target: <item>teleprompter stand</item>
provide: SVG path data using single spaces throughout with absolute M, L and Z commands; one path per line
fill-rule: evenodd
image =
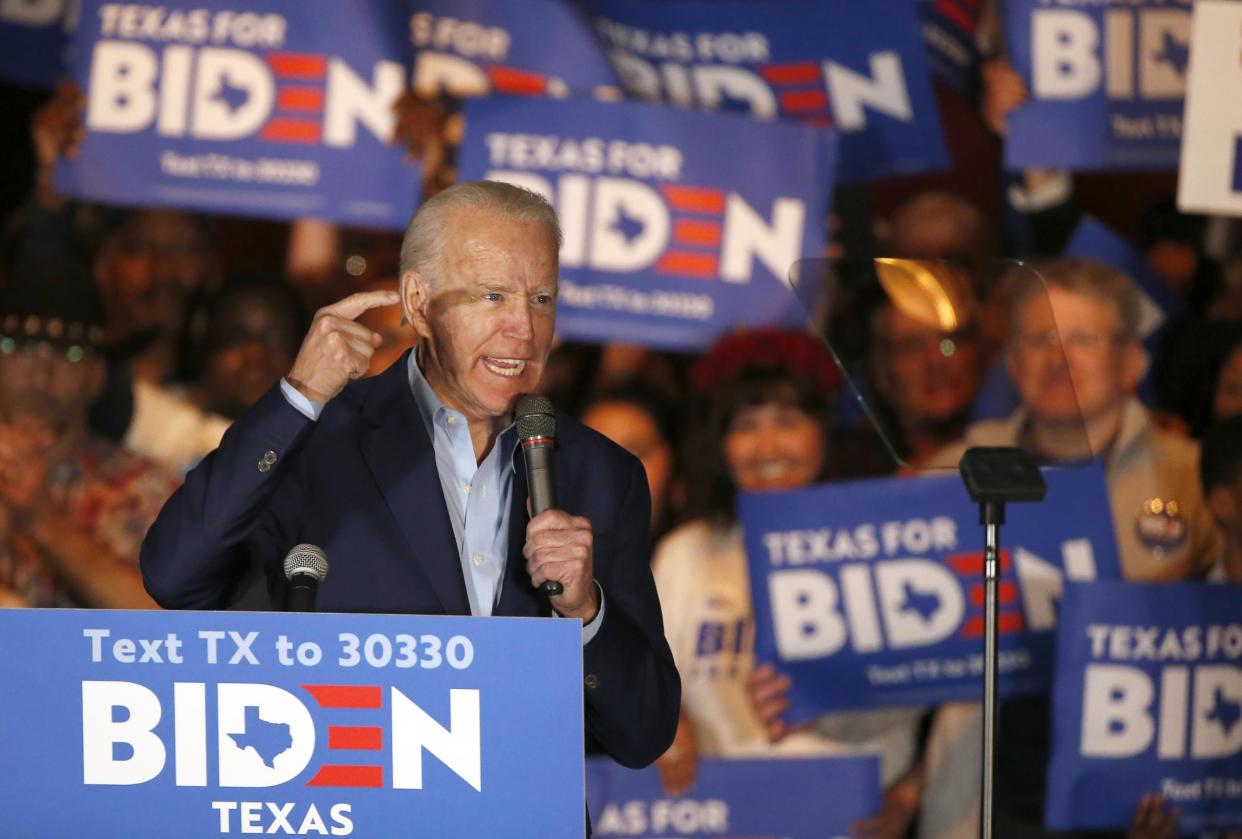
M 980 507 L 980 522 L 985 528 L 984 570 L 985 582 L 985 625 L 982 788 L 980 819 L 980 837 L 991 839 L 993 832 L 993 783 L 997 710 L 997 599 L 999 568 L 999 526 L 1004 523 L 1005 503 L 1043 500 L 1047 486 L 1032 456 L 1024 449 L 1012 447 L 972 447 L 965 452 L 959 464 L 959 470 L 971 498 Z

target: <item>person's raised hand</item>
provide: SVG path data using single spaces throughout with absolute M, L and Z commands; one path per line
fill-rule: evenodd
M 695 783 L 697 776 L 697 753 L 691 724 L 683 714 L 680 718 L 675 737 L 672 744 L 656 762 L 662 785 L 668 795 L 678 797 L 686 793 Z
M 60 80 L 52 97 L 40 106 L 34 113 L 31 120 L 31 133 L 39 170 L 50 169 L 62 156 L 71 159 L 76 157 L 81 143 L 85 136 L 85 129 L 82 122 L 82 112 L 85 106 L 85 98 L 80 88 L 72 81 Z
M 1008 114 L 1027 102 L 1028 92 L 1025 82 L 1021 76 L 1004 57 L 996 57 L 983 63 L 981 70 L 983 89 L 981 104 L 982 117 L 989 128 L 1002 137 L 1006 134 Z
M 564 591 L 548 599 L 557 613 L 565 617 L 580 618 L 585 624 L 594 619 L 599 609 L 599 595 L 593 579 L 593 536 L 590 521 L 583 517 L 571 515 L 561 510 L 547 509 L 528 522 L 523 553 L 532 582 L 537 589 L 548 579 L 561 582 Z
M 355 293 L 317 311 L 286 380 L 309 400 L 324 403 L 333 398 L 352 380 L 364 376 L 368 370 L 372 355 L 382 342 L 382 336 L 355 321 L 362 313 L 376 307 L 399 304 L 400 298 L 396 290 L 378 290 Z
M 756 667 L 747 678 L 747 693 L 752 706 L 771 742 L 777 742 L 796 729 L 788 725 L 780 718 L 789 707 L 788 695 L 791 683 L 789 677 L 778 673 L 771 664 L 761 664 Z
M 1177 809 L 1168 807 L 1163 796 L 1158 794 L 1143 794 L 1126 835 L 1127 839 L 1177 839 L 1179 815 Z

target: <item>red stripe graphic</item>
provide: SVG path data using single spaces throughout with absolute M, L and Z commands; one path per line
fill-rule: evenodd
M 496 92 L 506 94 L 519 95 L 542 96 L 546 91 L 547 81 L 546 77 L 540 74 L 497 65 L 492 65 L 485 68 Z
M 383 768 L 379 766 L 363 766 L 325 765 L 305 785 L 310 786 L 353 787 L 383 787 Z
M 775 85 L 788 85 L 814 83 L 820 80 L 820 69 L 818 64 L 814 62 L 796 62 L 798 63 L 776 64 L 765 65 L 759 68 L 760 75 L 768 82 Z
M 725 201 L 724 191 L 693 186 L 663 185 L 661 190 L 670 207 L 676 212 L 681 212 L 722 215 L 724 211 Z
M 998 603 L 1003 606 L 1012 605 L 1017 601 L 1017 586 L 1012 580 L 1000 580 L 998 586 Z M 969 588 L 969 600 L 972 607 L 981 608 L 985 605 L 985 587 L 983 583 L 974 583 Z
M 716 222 L 685 219 L 679 219 L 674 222 L 673 235 L 673 240 L 679 244 L 695 246 L 716 247 L 722 243 L 722 226 Z
M 278 92 L 276 107 L 284 111 L 307 112 L 319 112 L 323 110 L 324 93 L 321 89 L 309 87 L 281 87 Z
M 381 727 L 361 726 L 329 726 L 328 733 L 328 748 L 336 750 L 381 750 L 383 741 L 383 731 Z
M 960 576 L 983 575 L 983 552 L 972 553 L 952 555 L 947 558 L 947 562 L 956 572 Z M 1011 566 L 1010 554 L 1007 549 L 1002 549 L 1000 553 L 1000 564 L 1002 573 L 1009 571 Z
M 718 261 L 715 255 L 673 251 L 667 251 L 655 265 L 655 270 L 659 273 L 706 279 L 715 279 L 719 274 Z
M 822 90 L 800 90 L 780 93 L 780 105 L 783 110 L 790 112 L 817 110 L 827 109 L 828 101 L 827 95 Z
M 286 53 L 275 52 L 267 54 L 267 62 L 277 77 L 306 79 L 310 80 L 323 78 L 326 74 L 326 58 L 322 55 L 298 53 Z
M 834 124 L 832 118 L 827 115 L 800 116 L 800 120 L 803 124 L 819 127 L 830 127 Z
M 303 685 L 302 685 L 316 700 L 322 708 L 368 708 L 377 709 L 382 707 L 382 688 L 378 686 Z
M 1018 612 L 1006 612 L 998 614 L 998 634 L 1006 634 L 1020 631 L 1024 624 L 1022 614 Z M 962 638 L 972 638 L 983 637 L 985 625 L 983 616 L 976 615 L 967 620 L 960 633 Z
M 967 35 L 973 35 L 977 22 L 971 14 L 958 6 L 951 0 L 936 0 L 935 5 L 936 10 L 950 20 Z
M 260 133 L 260 138 L 266 141 L 307 144 L 316 144 L 320 142 L 321 128 L 319 122 L 310 120 L 282 118 L 277 117 L 272 119 L 265 125 Z

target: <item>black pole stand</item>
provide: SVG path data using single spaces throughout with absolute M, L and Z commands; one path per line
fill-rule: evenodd
M 1000 559 L 999 528 L 1004 522 L 1006 502 L 1040 501 L 1045 497 L 1046 485 L 1033 458 L 1023 449 L 1011 447 L 974 447 L 967 450 L 960 461 L 959 469 L 971 498 L 980 508 L 980 522 L 985 528 L 984 568 L 985 586 L 985 622 L 982 781 L 980 817 L 980 838 L 992 839 L 994 822 L 993 803 L 997 708 L 997 599 Z

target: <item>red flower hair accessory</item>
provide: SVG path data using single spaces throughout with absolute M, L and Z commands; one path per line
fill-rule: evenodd
M 697 362 L 691 374 L 691 384 L 700 396 L 710 397 L 721 388 L 736 380 L 746 370 L 752 368 L 777 368 L 786 370 L 795 377 L 813 382 L 824 397 L 831 397 L 838 391 L 843 381 L 842 373 L 820 340 L 803 332 L 770 328 L 732 333 L 719 340 L 708 353 Z

